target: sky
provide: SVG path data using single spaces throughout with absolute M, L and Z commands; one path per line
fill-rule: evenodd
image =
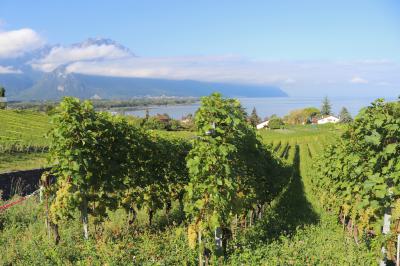
M 68 71 L 100 75 L 154 77 L 180 79 L 269 84 L 281 87 L 291 95 L 330 94 L 365 94 L 375 96 L 396 96 L 400 94 L 400 0 L 353 0 L 320 1 L 316 0 L 236 1 L 157 1 L 153 0 L 141 1 L 87 1 L 1 0 L 0 5 L 0 57 L 18 57 L 31 50 L 48 45 L 60 44 L 51 54 L 31 64 L 42 71 L 50 71 L 60 64 L 69 63 Z M 71 44 L 81 42 L 91 37 L 109 38 L 128 48 L 129 52 L 114 45 L 90 46 L 80 50 L 71 48 Z M 0 72 L 19 72 L 6 65 L 0 65 Z

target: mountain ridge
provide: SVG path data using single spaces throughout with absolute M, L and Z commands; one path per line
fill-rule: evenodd
M 94 48 L 107 48 L 111 51 L 103 55 L 107 57 L 137 57 L 132 51 L 111 39 L 101 38 L 90 38 L 80 43 L 76 43 L 69 46 L 53 45 L 47 45 L 13 59 L 0 59 L 0 66 L 13 68 L 14 73 L 0 73 L 0 84 L 6 87 L 9 100 L 56 100 L 66 96 L 73 96 L 81 98 L 90 98 L 94 96 L 106 99 L 120 99 L 144 96 L 172 96 L 187 97 L 192 96 L 197 97 L 206 95 L 214 91 L 219 91 L 228 97 L 287 97 L 286 93 L 276 86 L 247 84 L 238 84 L 226 82 L 211 82 L 188 79 L 184 80 L 157 78 L 129 77 L 121 77 L 101 75 L 92 75 L 70 72 L 66 71 L 69 65 L 80 60 L 94 62 L 102 59 L 94 54 L 80 56 L 79 52 L 90 50 Z M 67 53 L 74 55 L 67 62 L 62 61 Z M 45 71 L 46 67 L 50 67 L 50 71 Z

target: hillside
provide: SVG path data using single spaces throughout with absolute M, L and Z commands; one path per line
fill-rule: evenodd
M 22 111 L 0 110 L 0 173 L 21 170 L 25 170 L 43 167 L 47 165 L 46 158 L 47 154 L 48 142 L 44 137 L 50 128 L 49 118 L 47 115 L 35 112 L 27 111 Z
M 47 115 L 35 112 L 27 111 L 0 110 L 0 151 L 8 151 L 16 149 L 21 149 L 21 151 L 28 150 L 40 149 L 48 146 L 48 143 L 44 136 L 50 128 L 49 118 Z
M 143 78 L 127 78 L 115 77 L 95 76 L 71 73 L 67 74 L 60 69 L 58 69 L 50 73 L 45 74 L 38 82 L 28 89 L 15 96 L 16 99 L 34 100 L 55 99 L 59 99 L 64 96 L 71 96 L 83 98 L 99 97 L 103 99 L 121 99 L 144 96 L 175 96 L 182 97 L 191 96 L 195 97 L 207 95 L 215 91 L 219 91 L 225 95 L 231 97 L 287 97 L 286 93 L 276 87 L 268 86 L 241 84 L 243 85 L 225 83 L 205 82 L 190 80 L 174 80 Z

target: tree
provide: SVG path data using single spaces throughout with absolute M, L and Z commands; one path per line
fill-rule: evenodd
M 271 129 L 278 129 L 282 128 L 282 127 L 284 124 L 281 118 L 274 118 L 269 120 L 268 127 Z
M 279 118 L 277 114 L 273 114 L 266 120 L 274 119 L 275 118 Z
M 352 118 L 350 113 L 349 112 L 346 107 L 343 107 L 340 112 L 339 116 L 340 120 L 340 123 L 349 123 L 353 121 L 353 118 Z
M 0 97 L 5 97 L 5 88 L 4 87 L 0 85 Z
M 317 108 L 313 107 L 306 107 L 308 108 L 292 110 L 285 118 L 285 121 L 289 124 L 299 124 L 308 123 L 311 121 L 312 117 L 317 116 L 320 112 L 321 111 Z
M 0 85 L 0 98 L 5 97 L 5 89 L 4 87 Z M 5 109 L 6 107 L 6 102 L 0 101 L 0 109 Z
M 256 127 L 261 121 L 260 117 L 258 115 L 255 106 L 252 111 L 250 116 L 249 117 L 249 121 L 252 126 Z
M 326 116 L 330 115 L 331 113 L 331 104 L 327 96 L 325 97 L 324 98 L 322 104 L 321 111 L 321 115 Z

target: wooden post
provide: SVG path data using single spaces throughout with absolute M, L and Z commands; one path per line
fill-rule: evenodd
M 390 231 L 390 221 L 391 215 L 389 213 L 385 213 L 384 216 L 384 222 L 382 232 L 385 235 L 389 233 Z M 383 257 L 381 261 L 380 262 L 380 266 L 386 266 L 387 259 L 386 254 L 387 252 L 385 246 L 383 246 L 381 250 L 382 252 Z
M 84 237 L 87 240 L 89 238 L 88 231 L 88 204 L 86 196 L 84 196 L 81 208 L 81 217 L 83 225 Z
M 239 221 L 238 214 L 236 214 L 235 217 L 235 221 L 233 231 L 233 239 L 236 240 L 236 236 L 238 228 Z
M 202 255 L 203 250 L 202 245 L 202 241 L 201 230 L 199 230 L 198 235 L 198 240 L 199 250 L 198 254 L 199 266 L 203 266 Z
M 41 184 L 39 192 L 39 200 L 41 204 L 43 201 L 43 190 L 44 188 Z
M 397 251 L 396 262 L 396 266 L 400 266 L 400 234 L 398 234 L 397 237 Z

